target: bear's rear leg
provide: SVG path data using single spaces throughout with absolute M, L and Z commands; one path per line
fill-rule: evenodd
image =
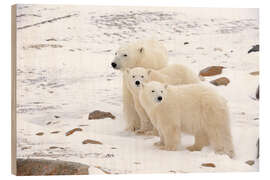
M 216 128 L 216 129 L 211 131 L 211 130 L 207 132 L 208 134 L 209 139 L 211 144 L 211 146 L 213 146 L 215 153 L 220 154 L 226 154 L 231 158 L 233 158 L 235 154 L 234 153 L 232 141 L 231 135 L 229 129 L 226 129 L 226 127 L 222 127 L 223 129 L 219 128 L 221 129 Z
M 195 134 L 195 141 L 194 145 L 193 145 L 186 148 L 190 151 L 201 151 L 201 150 L 204 146 L 208 146 L 209 145 L 209 141 L 206 133 L 202 131 L 201 131 Z

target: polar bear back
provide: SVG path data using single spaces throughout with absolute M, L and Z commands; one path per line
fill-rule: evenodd
M 148 78 L 152 81 L 156 81 L 172 85 L 187 84 L 199 83 L 200 82 L 199 78 L 191 69 L 184 65 L 178 64 L 171 64 L 166 67 L 156 71 L 154 69 L 149 75 L 150 77 Z
M 133 50 L 134 51 L 138 49 L 143 48 L 143 53 L 141 57 L 138 61 L 136 65 L 136 67 L 141 67 L 155 69 L 160 69 L 167 66 L 168 62 L 168 53 L 166 48 L 161 43 L 156 40 L 152 39 L 149 40 L 139 41 L 130 46 Z

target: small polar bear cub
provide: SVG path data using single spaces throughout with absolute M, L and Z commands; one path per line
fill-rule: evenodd
M 160 136 L 160 142 L 155 143 L 155 145 L 160 146 L 160 149 L 169 150 L 176 150 L 181 138 L 180 139 L 181 132 L 191 134 L 195 136 L 195 144 L 187 148 L 191 151 L 200 151 L 205 146 L 211 145 L 216 153 L 221 154 L 227 154 L 231 159 L 234 155 L 231 133 L 230 128 L 229 114 L 226 100 L 215 92 L 212 88 L 199 83 L 195 84 L 175 86 L 169 85 L 165 85 L 155 81 L 143 84 L 139 96 L 141 104 L 150 118 L 153 125 L 158 129 Z
M 135 109 L 139 116 L 141 125 L 139 130 L 136 131 L 136 133 L 148 133 L 150 130 L 150 134 L 153 129 L 152 123 L 150 121 L 144 109 L 141 105 L 139 101 L 139 93 L 141 86 L 141 84 L 147 82 L 152 81 L 156 81 L 173 85 L 184 84 L 199 83 L 199 80 L 200 81 L 198 77 L 192 70 L 185 66 L 180 64 L 172 64 L 160 70 L 147 69 L 139 67 L 131 69 L 127 69 L 126 71 L 128 79 L 127 82 L 127 86 L 130 92 L 132 93 Z

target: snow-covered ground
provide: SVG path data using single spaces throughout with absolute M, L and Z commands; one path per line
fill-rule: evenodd
M 259 43 L 259 22 L 257 9 L 162 8 L 116 7 L 68 6 L 20 5 L 17 8 L 17 136 L 17 157 L 32 158 L 60 159 L 88 164 L 90 173 L 162 173 L 220 172 L 229 171 L 259 171 L 259 163 L 256 157 L 256 143 L 259 133 L 259 102 L 253 99 L 259 80 L 259 76 L 249 75 L 250 72 L 259 71 L 259 53 L 246 53 L 252 46 Z M 124 131 L 125 124 L 122 118 L 121 73 L 111 68 L 110 64 L 115 51 L 121 43 L 154 37 L 164 43 L 168 50 L 170 63 L 181 63 L 187 65 L 197 72 L 208 66 L 221 65 L 226 67 L 221 75 L 207 78 L 204 83 L 209 84 L 210 80 L 224 76 L 229 78 L 231 82 L 226 86 L 215 87 L 221 94 L 227 98 L 231 113 L 231 123 L 236 156 L 233 160 L 224 155 L 216 155 L 210 147 L 206 147 L 200 152 L 189 152 L 184 148 L 193 144 L 193 136 L 183 135 L 182 140 L 182 145 L 177 152 L 162 151 L 153 146 L 154 142 L 158 141 L 158 137 L 148 136 L 138 136 L 133 133 Z M 115 115 L 117 119 L 88 120 L 88 114 L 95 110 L 100 110 L 110 112 Z M 103 145 L 91 144 L 81 144 L 86 139 L 99 140 Z M 83 130 L 66 137 L 65 132 L 78 127 Z M 215 168 L 201 166 L 202 163 L 215 163 Z M 255 164 L 251 166 L 245 163 L 248 160 L 255 160 Z M 43 137 L 35 134 L 39 132 L 44 132 Z M 59 131 L 59 133 L 50 133 L 54 131 Z

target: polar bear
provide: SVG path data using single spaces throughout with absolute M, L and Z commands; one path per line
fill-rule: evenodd
M 138 67 L 131 69 L 128 68 L 125 72 L 127 75 L 127 86 L 130 92 L 132 93 L 135 109 L 139 116 L 140 120 L 140 129 L 136 130 L 136 133 L 141 134 L 145 134 L 143 133 L 150 134 L 148 133 L 153 134 L 151 131 L 153 130 L 152 124 L 144 110 L 139 101 L 139 93 L 141 86 L 142 83 L 145 83 L 151 81 L 156 81 L 169 84 L 171 85 L 186 84 L 199 83 L 200 81 L 198 76 L 190 69 L 186 66 L 179 64 L 171 64 L 166 67 L 159 70 L 155 70 L 147 69 L 140 67 Z M 155 131 L 154 134 L 156 134 Z
M 142 85 L 139 97 L 141 104 L 150 118 L 151 122 L 158 130 L 160 134 L 160 142 L 155 143 L 155 145 L 160 146 L 160 149 L 175 151 L 180 141 L 181 132 L 191 134 L 195 136 L 195 144 L 187 148 L 191 151 L 200 151 L 204 146 L 211 145 L 216 153 L 221 154 L 226 154 L 232 158 L 234 154 L 232 139 L 230 129 L 229 114 L 226 100 L 215 92 L 213 89 L 200 83 L 194 84 L 175 86 L 163 84 L 155 81 L 150 82 Z
M 114 68 L 123 72 L 127 68 L 141 67 L 155 69 L 160 69 L 167 66 L 168 60 L 168 53 L 165 47 L 156 40 L 151 39 L 149 40 L 143 40 L 132 43 L 122 46 L 116 51 L 114 59 L 111 65 Z M 124 118 L 127 122 L 127 126 L 126 130 L 134 131 L 140 128 L 140 121 L 138 115 L 135 110 L 132 96 L 130 92 L 127 88 L 127 82 L 126 77 L 124 72 L 123 75 L 122 87 L 123 99 L 123 112 Z

